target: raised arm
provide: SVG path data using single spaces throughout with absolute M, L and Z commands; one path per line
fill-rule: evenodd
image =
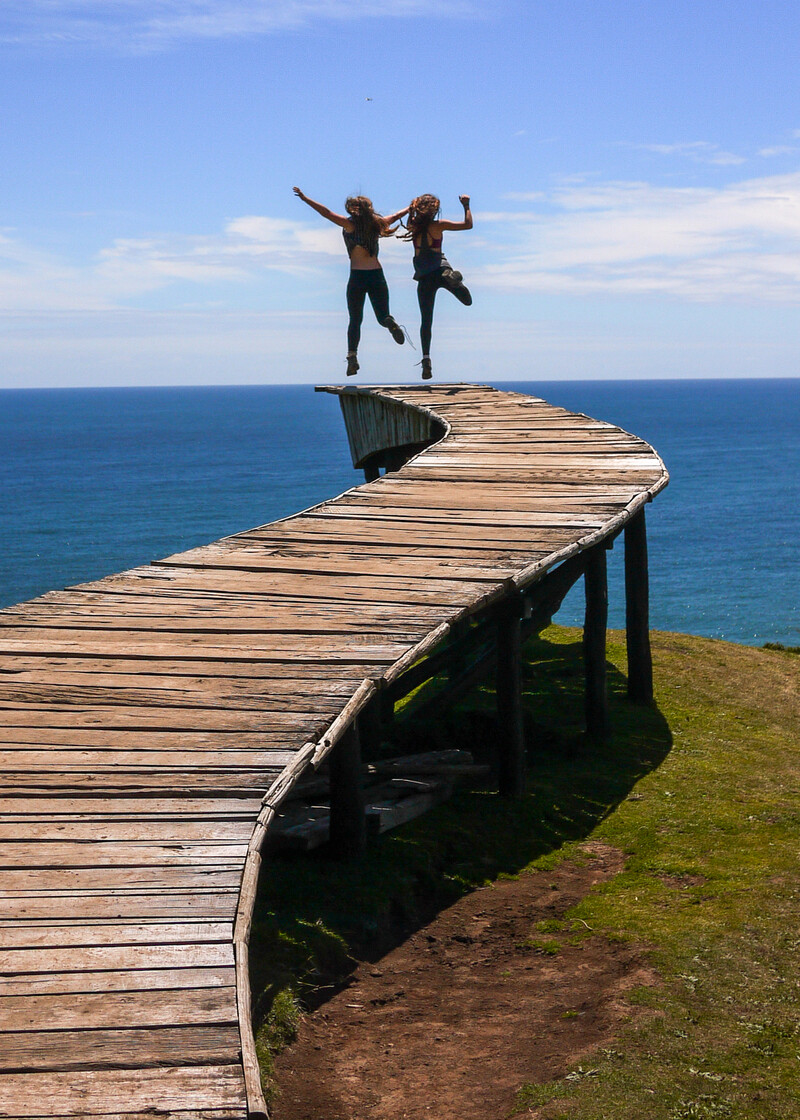
M 442 231 L 451 231 L 468 230 L 473 228 L 473 220 L 470 208 L 470 196 L 466 195 L 462 195 L 458 197 L 464 209 L 464 218 L 462 222 L 444 221 L 440 220 L 437 224 Z
M 337 214 L 321 204 L 311 199 L 304 194 L 299 187 L 295 186 L 293 190 L 297 197 L 303 201 L 323 217 L 335 224 L 346 229 L 348 228 L 352 229 L 352 224 L 351 220 L 348 216 Z
M 408 213 L 410 209 L 410 205 L 407 205 L 406 207 L 390 215 L 383 216 L 385 220 L 389 225 L 393 225 Z

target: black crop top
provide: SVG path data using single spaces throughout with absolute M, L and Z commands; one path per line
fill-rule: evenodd
M 372 256 L 377 258 L 379 253 L 379 238 L 375 238 L 372 244 L 368 243 L 354 231 L 350 232 L 343 228 L 342 234 L 349 257 L 351 257 L 356 246 L 360 246 Z

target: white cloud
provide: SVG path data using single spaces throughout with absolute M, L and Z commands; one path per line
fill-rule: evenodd
M 665 156 L 679 156 L 688 158 L 695 162 L 719 166 L 734 166 L 746 162 L 746 158 L 736 154 L 721 149 L 719 145 L 706 141 L 691 141 L 671 144 L 648 143 L 636 144 L 625 144 L 624 146 Z
M 522 293 L 660 295 L 692 302 L 800 302 L 800 172 L 743 181 L 720 188 L 675 188 L 637 182 L 572 181 L 549 192 L 518 192 L 511 196 L 521 209 L 479 213 L 475 232 L 452 240 L 452 259 L 481 287 Z M 86 262 L 65 261 L 32 248 L 8 232 L 0 234 L 0 313 L 76 313 L 140 307 L 175 313 L 201 308 L 232 312 L 248 307 L 309 309 L 313 305 L 338 306 L 347 266 L 340 231 L 329 223 L 247 215 L 233 219 L 217 232 L 116 239 Z M 413 296 L 408 244 L 389 238 L 381 246 L 393 290 Z
M 383 17 L 407 18 L 417 16 L 448 18 L 480 14 L 475 0 L 438 0 L 434 7 L 426 0 L 3 0 L 0 16 L 0 43 L 47 43 L 63 47 L 85 44 L 135 50 L 160 49 L 178 41 L 193 39 L 218 39 L 268 34 L 304 26 L 320 20 L 348 21 L 357 19 Z
M 341 238 L 333 227 L 318 228 L 291 221 L 259 216 L 246 216 L 231 221 L 220 234 L 190 237 L 165 236 L 160 238 L 118 240 L 99 254 L 96 270 L 112 287 L 118 295 L 132 295 L 157 289 L 176 281 L 212 284 L 251 280 L 265 270 L 281 272 L 298 276 L 319 270 L 342 256 Z
M 504 245 L 495 249 L 495 261 L 485 267 L 485 280 L 494 287 L 568 293 L 658 293 L 692 301 L 787 301 L 800 304 L 800 173 L 744 181 L 721 189 L 667 188 L 639 182 L 615 182 L 558 188 L 539 212 L 479 215 L 479 221 L 491 222 Z
M 798 150 L 796 147 L 788 145 L 776 145 L 778 146 L 767 147 L 759 149 L 758 155 L 765 158 L 794 153 Z
M 135 239 L 117 239 L 85 264 L 67 263 L 34 249 L 8 234 L 0 234 L 0 311 L 77 311 L 104 310 L 167 288 L 174 283 L 188 282 L 225 297 L 233 285 L 244 285 L 262 280 L 265 274 L 276 272 L 299 278 L 322 274 L 335 264 L 342 267 L 344 251 L 340 233 L 333 227 L 318 226 L 261 216 L 245 216 L 229 222 L 221 232 L 190 237 L 174 235 Z
M 79 289 L 82 284 L 81 270 L 33 248 L 6 233 L 0 233 L 0 311 L 15 311 L 33 307 L 54 310 L 75 308 L 76 304 L 76 285 Z M 99 297 L 97 293 L 92 298 L 92 303 L 97 303 Z M 79 296 L 79 302 L 85 297 Z

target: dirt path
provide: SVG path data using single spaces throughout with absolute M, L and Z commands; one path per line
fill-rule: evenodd
M 630 988 L 657 980 L 635 947 L 592 936 L 570 946 L 568 933 L 542 933 L 536 923 L 561 917 L 596 885 L 622 870 L 623 855 L 608 847 L 588 844 L 589 860 L 495 884 L 458 901 L 377 963 L 362 962 L 348 987 L 303 1020 L 296 1042 L 278 1060 L 279 1097 L 273 1110 L 276 1120 L 502 1120 L 511 1112 L 517 1091 L 525 1081 L 543 1082 L 565 1075 L 588 1052 L 613 1040 L 622 1019 L 631 1016 L 621 997 Z

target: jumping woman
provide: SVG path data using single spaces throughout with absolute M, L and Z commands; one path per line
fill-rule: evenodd
M 471 294 L 464 284 L 462 274 L 452 268 L 442 252 L 443 231 L 470 230 L 473 226 L 469 196 L 463 195 L 458 197 L 464 209 L 464 219 L 460 222 L 439 220 L 440 200 L 431 194 L 425 194 L 414 199 L 409 207 L 404 238 L 414 243 L 414 278 L 418 283 L 418 299 L 421 315 L 422 379 L 430 379 L 432 375 L 430 352 L 434 304 L 437 291 L 443 287 L 450 291 L 460 302 L 468 306 L 472 303 Z
M 365 299 L 368 295 L 379 325 L 388 329 L 397 344 L 404 344 L 404 331 L 390 314 L 388 288 L 378 256 L 380 238 L 394 235 L 395 223 L 408 212 L 408 207 L 386 218 L 377 214 L 370 199 L 363 196 L 350 197 L 345 202 L 346 215 L 340 215 L 307 197 L 296 185 L 293 192 L 323 217 L 342 228 L 345 245 L 350 259 L 351 269 L 346 294 L 349 316 L 348 335 L 347 376 L 355 375 L 360 368 L 357 357 Z

